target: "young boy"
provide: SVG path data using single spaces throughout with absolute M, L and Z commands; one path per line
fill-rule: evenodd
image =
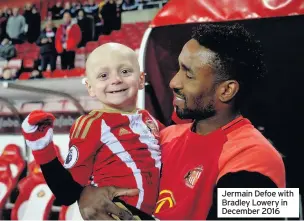
M 136 110 L 137 92 L 144 87 L 144 74 L 140 70 L 135 51 L 123 45 L 115 43 L 107 43 L 94 50 L 89 57 L 86 64 L 87 81 L 86 85 L 90 96 L 95 97 L 101 102 L 103 109 L 94 111 L 77 119 L 70 131 L 69 153 L 63 166 L 71 173 L 66 172 L 58 161 L 53 146 L 52 138 L 53 132 L 52 126 L 55 118 L 52 114 L 39 111 L 34 111 L 25 119 L 22 125 L 23 132 L 27 145 L 32 149 L 36 162 L 40 164 L 46 180 L 57 199 L 64 205 L 70 205 L 79 199 L 77 185 L 71 185 L 75 180 L 79 185 L 79 189 L 86 185 L 90 179 L 92 185 L 99 186 L 113 186 L 139 189 L 139 195 L 134 197 L 126 197 L 120 198 L 125 202 L 149 214 L 153 214 L 158 194 L 161 162 L 161 154 L 158 139 L 160 130 L 163 126 L 154 119 L 146 110 Z

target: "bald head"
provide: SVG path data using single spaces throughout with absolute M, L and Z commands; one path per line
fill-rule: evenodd
M 117 43 L 107 43 L 100 46 L 93 51 L 89 56 L 86 62 L 86 72 L 89 79 L 91 75 L 91 73 L 96 73 L 99 69 L 104 68 L 110 66 L 115 63 L 119 62 L 124 63 L 130 63 L 135 70 L 139 72 L 140 72 L 140 69 L 137 57 L 135 51 L 128 47 L 124 45 Z

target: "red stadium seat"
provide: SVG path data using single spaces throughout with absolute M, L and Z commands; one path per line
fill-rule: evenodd
M 83 47 L 79 48 L 76 50 L 76 57 L 77 55 L 78 54 L 85 54 L 85 48 Z
M 31 45 L 28 50 L 30 52 L 36 52 L 37 53 L 38 52 L 39 54 L 40 48 L 36 45 Z
M 39 164 L 36 163 L 35 160 L 31 162 L 30 162 L 28 166 L 28 170 L 29 174 L 30 175 L 34 173 L 36 174 L 38 173 L 42 173 L 41 169 L 39 165 Z
M 58 69 L 54 70 L 54 71 L 52 75 L 52 78 L 63 78 L 68 76 L 68 71 L 66 70 L 61 70 Z
M 110 42 L 112 42 L 112 39 L 110 35 L 101 35 L 100 37 L 99 35 L 98 42 L 99 46 L 100 45 Z
M 11 173 L 15 183 L 18 181 L 19 177 L 25 168 L 26 163 L 25 162 L 22 156 L 20 147 L 14 144 L 8 144 L 4 149 L 0 158 L 5 160 L 9 163 L 11 171 Z
M 52 72 L 50 71 L 46 71 L 42 72 L 43 77 L 46 78 L 51 78 L 52 76 Z
M 15 45 L 18 55 L 20 53 L 23 53 L 27 51 L 28 49 L 28 45 L 26 44 L 19 44 Z
M 71 69 L 68 74 L 69 77 L 79 77 L 84 76 L 85 72 L 85 69 L 83 68 L 73 68 L 75 69 Z
M 77 203 L 75 203 L 69 206 L 62 206 L 59 216 L 59 220 L 82 220 L 82 217 L 79 211 L 79 208 Z
M 23 72 L 19 77 L 18 79 L 21 80 L 28 80 L 30 78 L 31 74 L 31 72 Z
M 33 69 L 34 67 L 34 63 L 35 65 L 34 59 L 30 58 L 26 58 L 28 59 L 24 59 L 23 62 L 23 67 L 29 69 Z
M 109 35 L 101 35 L 100 34 L 99 39 L 102 39 L 106 41 L 111 41 L 111 36 Z
M 39 57 L 39 51 L 31 51 L 27 53 L 27 57 L 30 58 L 35 59 L 33 60 L 37 60 Z
M 117 37 L 124 37 L 123 32 L 119 31 L 113 31 L 110 36 L 112 37 L 110 38 Z
M 91 42 L 87 42 L 86 47 L 85 46 L 86 53 L 90 53 L 94 50 L 99 46 L 99 43 L 96 41 L 89 41 Z
M 9 164 L 6 160 L 2 159 L 0 159 L 0 209 L 1 211 L 4 207 L 14 187 L 14 183 L 11 172 Z
M 51 211 L 52 205 L 55 199 L 55 198 L 51 191 L 45 182 L 45 181 L 41 172 L 37 171 L 32 173 L 28 176 L 21 180 L 18 185 L 19 193 L 17 199 L 13 208 L 11 212 L 11 219 L 14 220 L 48 220 Z

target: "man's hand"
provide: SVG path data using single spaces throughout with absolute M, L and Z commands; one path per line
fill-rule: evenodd
M 111 187 L 98 187 L 87 186 L 83 190 L 79 200 L 79 206 L 80 212 L 84 220 L 114 220 L 111 215 L 115 215 L 121 220 L 133 220 L 133 215 L 125 210 L 118 207 L 112 201 L 114 197 L 123 196 L 135 196 L 139 194 L 139 190 L 135 189 L 127 189 Z
M 41 150 L 45 148 L 51 143 L 52 143 L 53 137 L 53 125 L 55 118 L 51 113 L 47 113 L 39 110 L 40 111 L 34 111 L 29 114 L 23 122 L 22 125 L 22 133 L 26 141 L 27 146 L 28 146 L 34 151 Z

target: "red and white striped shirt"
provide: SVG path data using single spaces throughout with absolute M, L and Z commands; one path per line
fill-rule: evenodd
M 160 123 L 153 118 L 146 110 L 137 110 L 132 113 L 123 113 L 111 112 L 107 110 L 102 110 L 98 111 L 92 111 L 90 114 L 81 116 L 73 125 L 70 132 L 70 137 L 69 152 L 64 165 L 71 173 L 75 181 L 83 185 L 87 184 L 91 177 L 93 185 L 100 186 L 114 186 L 126 188 L 136 188 L 140 190 L 139 196 L 134 197 L 127 197 L 121 198 L 125 202 L 138 208 L 147 213 L 152 214 L 156 204 L 158 193 L 161 162 L 161 153 L 159 143 L 159 132 L 163 127 Z

